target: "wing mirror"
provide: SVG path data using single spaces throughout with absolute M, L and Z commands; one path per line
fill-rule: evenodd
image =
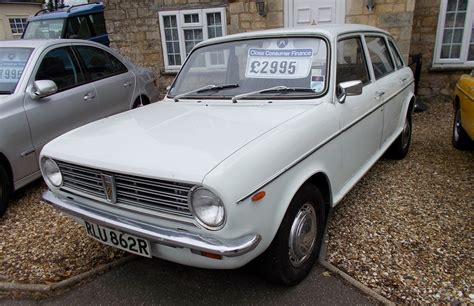
M 57 86 L 55 82 L 51 80 L 39 80 L 34 82 L 32 86 L 29 90 L 29 94 L 32 100 L 38 100 L 55 93 L 57 92 Z
M 344 103 L 347 96 L 353 96 L 360 95 L 362 94 L 363 86 L 362 81 L 358 80 L 353 80 L 355 81 L 348 81 L 339 83 L 337 87 L 337 98 L 339 103 Z

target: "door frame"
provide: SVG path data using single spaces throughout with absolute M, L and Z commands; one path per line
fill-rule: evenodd
M 285 28 L 289 28 L 292 23 L 293 25 L 294 9 L 294 4 L 295 0 L 283 0 L 284 2 L 284 26 Z M 336 2 L 336 23 L 345 23 L 345 4 L 346 0 L 335 0 Z

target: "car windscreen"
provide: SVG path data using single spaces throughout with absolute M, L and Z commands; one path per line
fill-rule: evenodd
M 65 21 L 65 18 L 60 19 L 38 20 L 29 22 L 22 39 L 52 39 L 61 38 Z
M 11 94 L 15 89 L 20 78 L 24 68 L 28 60 L 33 49 L 29 48 L 0 47 L 0 94 Z
M 280 98 L 285 99 L 299 97 L 311 97 L 323 94 L 327 85 L 327 58 L 328 48 L 325 40 L 317 37 L 277 37 L 273 38 L 252 39 L 226 42 L 201 47 L 192 52 L 182 68 L 169 92 L 168 97 L 186 96 L 186 98 L 198 97 L 215 98 L 227 98 L 259 91 L 265 91 L 246 98 L 259 98 L 265 96 L 271 96 L 276 99 Z M 291 90 L 265 90 L 277 87 L 284 87 Z

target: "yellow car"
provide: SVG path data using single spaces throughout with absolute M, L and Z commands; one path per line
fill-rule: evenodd
M 467 149 L 472 146 L 472 141 L 474 141 L 474 71 L 469 75 L 465 74 L 461 76 L 456 85 L 455 92 L 454 106 L 455 116 L 453 127 L 453 134 L 452 138 L 453 146 L 458 149 Z

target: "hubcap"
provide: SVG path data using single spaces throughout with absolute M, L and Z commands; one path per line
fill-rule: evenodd
M 299 267 L 310 257 L 315 245 L 317 234 L 317 221 L 315 209 L 310 203 L 305 203 L 298 212 L 291 227 L 289 242 L 289 255 L 291 264 L 295 267 Z
M 408 145 L 410 137 L 410 132 L 411 127 L 408 118 L 407 118 L 405 122 L 402 134 L 402 147 L 405 149 Z
M 460 140 L 459 139 L 461 124 L 460 115 L 460 111 L 459 108 L 456 112 L 455 117 L 455 126 L 453 131 L 454 135 L 454 140 L 456 141 Z

